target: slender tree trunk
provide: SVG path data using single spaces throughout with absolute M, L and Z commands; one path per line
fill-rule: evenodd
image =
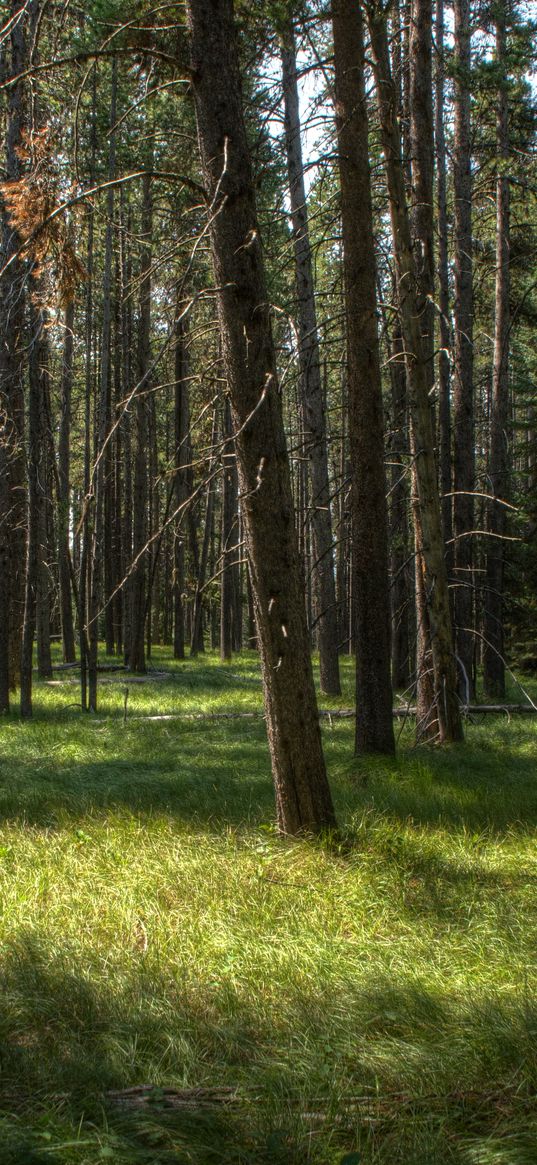
M 71 422 L 71 402 L 73 375 L 73 346 L 75 310 L 73 300 L 66 307 L 64 322 L 64 338 L 61 383 L 61 409 L 58 445 L 58 557 L 61 621 L 64 662 L 74 662 L 76 658 L 72 603 L 72 591 L 69 559 L 70 485 L 70 444 Z
M 148 172 L 143 178 L 142 235 L 143 243 L 141 261 L 139 329 L 138 336 L 138 386 L 135 398 L 136 422 L 136 446 L 134 467 L 133 530 L 133 547 L 134 563 L 130 580 L 130 602 L 131 636 L 128 654 L 128 666 L 136 672 L 144 673 L 146 669 L 144 642 L 147 600 L 148 475 L 148 452 L 149 416 L 148 395 L 151 390 L 150 377 L 151 349 L 151 277 L 152 255 L 152 201 L 151 178 Z
M 454 556 L 456 647 L 459 666 L 459 689 L 464 698 L 473 699 L 475 694 L 474 663 L 473 541 L 469 533 L 474 527 L 475 458 L 473 364 L 473 289 L 470 73 L 471 59 L 470 0 L 454 0 L 455 66 L 453 169 L 454 197 L 454 389 L 453 412 L 454 448 Z
M 509 155 L 509 105 L 506 84 L 506 32 L 504 11 L 499 5 L 496 10 L 496 57 L 502 73 L 498 94 L 497 121 L 497 143 L 498 171 L 496 183 L 496 270 L 494 355 L 492 389 L 489 470 L 490 491 L 498 501 L 489 502 L 487 517 L 486 572 L 483 661 L 485 690 L 490 697 L 500 700 L 505 697 L 503 585 L 504 563 L 504 544 L 502 540 L 506 526 L 506 508 L 501 502 L 507 500 L 509 491 L 508 470 L 509 385 L 510 279 L 510 200 L 509 177 L 506 171 Z
M 190 656 L 194 658 L 200 652 L 204 652 L 203 623 L 203 597 L 213 531 L 215 502 L 214 457 L 211 457 L 208 470 L 209 479 L 206 491 L 205 524 L 201 551 L 198 561 L 198 568 L 196 578 L 196 589 L 193 602 Z M 213 417 L 211 440 L 211 450 L 215 448 L 217 433 L 217 414 L 215 409 Z
M 313 561 L 312 576 L 315 598 L 315 614 L 320 656 L 320 687 L 325 694 L 339 695 L 341 691 L 339 675 L 337 619 L 326 422 L 321 375 L 314 283 L 302 154 L 295 40 L 293 28 L 290 24 L 286 31 L 281 50 L 285 120 L 285 135 L 295 262 L 295 276 L 298 312 L 298 349 L 300 368 L 299 386 L 301 391 L 305 445 L 310 467 L 312 502 Z
M 192 36 L 192 74 L 203 172 L 209 208 L 209 226 L 220 321 L 224 365 L 228 383 L 237 447 L 241 500 L 261 655 L 268 737 L 276 795 L 278 827 L 283 834 L 313 833 L 335 825 L 335 816 L 326 775 L 312 673 L 287 452 L 255 198 L 253 177 L 243 116 L 236 32 L 231 0 L 188 0 L 187 8 Z
M 21 716 L 27 717 L 32 715 L 32 668 L 37 606 L 40 589 L 40 574 L 43 568 L 42 555 L 43 520 L 47 478 L 46 465 L 46 446 L 44 420 L 44 398 L 46 369 L 43 353 L 43 321 L 41 312 L 36 309 L 30 299 L 30 326 L 31 332 L 29 362 L 28 423 L 28 531 L 25 600 L 21 664 Z
M 226 396 L 224 403 L 223 433 L 225 444 L 222 456 L 222 509 L 220 566 L 221 576 L 220 635 L 220 656 L 222 661 L 229 661 L 232 656 L 233 590 L 232 568 L 233 554 L 232 540 L 235 514 L 233 491 L 233 470 L 235 457 L 232 440 L 232 424 L 229 400 Z
M 432 0 L 411 0 L 410 12 L 409 61 L 409 118 L 411 194 L 410 211 L 417 283 L 417 306 L 419 311 L 423 353 L 430 400 L 434 386 L 434 242 L 433 187 L 434 153 L 432 95 Z M 434 712 L 434 694 L 429 619 L 427 609 L 422 539 L 423 535 L 418 500 L 419 486 L 413 482 L 415 543 L 415 585 L 417 634 L 416 657 L 417 692 L 417 732 L 419 737 L 434 736 L 437 729 Z M 417 462 L 412 458 L 412 477 L 417 475 Z
M 409 544 L 408 483 L 407 474 L 409 459 L 407 409 L 406 369 L 400 329 L 398 325 L 392 339 L 390 355 L 390 372 L 392 405 L 391 478 L 390 501 L 391 600 L 392 616 L 392 682 L 396 690 L 408 688 L 411 676 L 411 663 L 410 642 L 411 638 L 410 613 L 414 593 L 409 579 L 411 558 Z
M 353 575 L 356 619 L 356 752 L 395 752 L 392 708 L 389 577 L 388 572 L 386 485 L 385 481 L 381 375 L 377 323 L 376 278 L 368 142 L 368 120 L 365 90 L 363 32 L 361 10 L 354 0 L 333 0 L 332 9 L 334 38 L 336 117 L 338 136 L 347 335 L 349 430 L 352 472 Z
M 435 108 L 436 186 L 438 247 L 437 263 L 439 323 L 438 386 L 439 454 L 440 482 L 442 505 L 442 522 L 448 571 L 448 577 L 452 574 L 453 547 L 451 541 L 453 534 L 452 512 L 453 508 L 452 489 L 450 370 L 451 337 L 449 319 L 450 308 L 449 289 L 448 240 L 446 147 L 444 124 L 445 109 L 444 14 L 444 0 L 436 0 L 435 38 L 436 42 Z
M 91 459 L 91 406 L 93 377 L 92 366 L 93 338 L 93 286 L 94 264 L 94 216 L 91 204 L 88 211 L 87 256 L 87 279 L 85 333 L 85 383 L 84 406 L 84 486 L 83 509 L 81 518 L 82 542 L 79 583 L 79 624 L 81 687 L 81 706 L 83 711 L 96 710 L 97 690 L 97 668 L 90 669 L 89 630 L 89 606 L 92 523 L 90 491 Z M 94 64 L 92 77 L 91 152 L 89 184 L 94 185 L 96 154 L 96 68 Z
M 24 446 L 25 288 L 25 271 L 23 263 L 15 258 L 19 247 L 18 236 L 10 224 L 2 200 L 0 253 L 0 712 L 9 712 L 9 693 L 19 681 L 24 610 L 26 551 L 26 496 Z M 26 117 L 24 79 L 7 89 L 5 132 L 5 181 L 14 181 L 20 177 L 22 163 L 19 154 Z M 19 0 L 13 0 L 9 6 L 9 17 L 18 15 L 5 42 L 6 59 L 12 78 L 23 74 L 27 61 L 26 17 L 21 17 Z
M 175 506 L 179 513 L 174 524 L 174 575 L 173 584 L 174 606 L 174 659 L 181 659 L 185 658 L 185 622 L 184 599 L 186 581 L 185 568 L 185 531 L 187 524 L 187 516 L 184 509 L 188 496 L 189 435 L 190 422 L 188 368 L 186 349 L 186 329 L 179 305 L 176 329 L 175 364 L 174 420 L 175 462 Z
M 447 576 L 443 545 L 429 389 L 427 358 L 422 339 L 418 276 L 414 262 L 398 125 L 396 95 L 391 75 L 385 14 L 378 8 L 369 6 L 370 27 L 383 147 L 384 151 L 398 282 L 401 324 L 406 353 L 410 412 L 414 444 L 414 455 L 424 566 L 424 581 L 431 639 L 435 705 L 439 740 L 444 741 L 461 740 L 462 722 L 458 701 Z

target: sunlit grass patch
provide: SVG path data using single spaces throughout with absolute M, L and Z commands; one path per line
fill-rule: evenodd
M 74 700 L 72 687 L 38 687 L 34 722 L 7 720 L 0 725 L 0 1050 L 1 1056 L 0 1163 L 148 1163 L 339 1164 L 345 1153 L 359 1153 L 365 1165 L 533 1165 L 536 1158 L 537 1012 L 535 992 L 537 936 L 535 827 L 537 811 L 535 722 L 494 719 L 469 727 L 467 745 L 449 749 L 413 748 L 410 729 L 397 759 L 354 760 L 352 721 L 323 722 L 325 746 L 342 832 L 325 843 L 282 843 L 276 835 L 264 720 L 146 719 L 165 708 L 223 712 L 261 709 L 257 661 L 251 653 L 223 667 L 214 656 L 184 664 L 178 678 L 166 652 L 158 662 L 175 676 L 134 686 L 124 724 L 122 684 L 102 686 L 101 710 L 95 718 L 57 705 Z M 148 1106 L 128 1109 L 111 1100 L 112 1091 L 142 1084 L 154 1086 Z M 166 1107 L 165 1088 L 207 1090 L 191 1107 Z M 344 660 L 346 693 L 341 706 L 351 703 L 352 663 Z M 202 1100 L 221 1087 L 229 1088 L 230 1104 Z

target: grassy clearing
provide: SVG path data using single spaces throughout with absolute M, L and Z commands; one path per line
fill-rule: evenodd
M 128 724 L 122 724 L 124 682 L 102 684 L 101 713 L 95 720 L 68 706 L 78 697 L 69 677 L 58 686 L 39 686 L 33 723 L 12 720 L 0 724 L 0 937 L 2 942 L 0 1012 L 0 1162 L 4 1165 L 93 1165 L 105 1161 L 159 1165 L 338 1165 L 346 1154 L 359 1153 L 363 1165 L 533 1165 L 537 1159 L 536 851 L 537 791 L 537 721 L 490 720 L 470 727 L 466 746 L 443 751 L 413 750 L 406 736 L 398 760 L 364 764 L 351 759 L 353 724 L 343 720 L 324 725 L 326 752 L 345 841 L 338 847 L 279 843 L 272 830 L 273 801 L 263 721 L 146 721 L 135 718 L 162 712 L 259 710 L 261 694 L 255 657 L 245 656 L 224 668 L 212 657 L 173 667 L 172 677 L 130 687 Z M 178 1110 L 167 1107 L 162 1087 L 234 1089 L 232 1103 Z M 112 1103 L 106 1093 L 138 1084 L 155 1086 L 149 1106 L 130 1112 Z M 342 705 L 349 705 L 352 679 L 349 668 Z

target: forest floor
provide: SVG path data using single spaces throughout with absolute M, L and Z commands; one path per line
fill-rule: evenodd
M 212 655 L 175 664 L 159 649 L 146 683 L 130 684 L 125 722 L 125 676 L 103 673 L 98 716 L 81 716 L 74 674 L 57 672 L 53 684 L 36 684 L 34 719 L 23 723 L 15 715 L 0 723 L 0 1165 L 293 1165 L 535 1165 L 537 1158 L 537 718 L 489 717 L 468 726 L 466 744 L 442 750 L 412 747 L 411 724 L 404 726 L 397 760 L 358 761 L 352 758 L 353 721 L 323 720 L 326 755 L 343 835 L 337 843 L 284 843 L 274 835 L 271 779 L 263 718 L 218 720 L 214 714 L 262 710 L 257 658 L 246 653 L 225 667 Z M 346 692 L 340 701 L 321 700 L 323 708 L 352 707 L 352 665 L 344 660 Z M 148 719 L 178 713 L 181 719 Z

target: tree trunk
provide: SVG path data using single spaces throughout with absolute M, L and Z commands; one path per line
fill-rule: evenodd
M 192 74 L 203 172 L 209 211 L 209 226 L 225 368 L 236 435 L 241 500 L 260 647 L 269 745 L 276 795 L 278 829 L 284 834 L 314 833 L 336 825 L 324 761 L 309 649 L 303 590 L 296 537 L 289 468 L 270 319 L 270 312 L 255 201 L 253 176 L 243 116 L 237 42 L 231 0 L 188 0 L 187 8 L 192 34 Z
M 397 116 L 396 94 L 391 75 L 385 14 L 376 7 L 369 7 L 370 27 L 383 147 L 385 158 L 395 256 L 398 276 L 400 316 L 407 361 L 410 412 L 413 435 L 416 482 L 424 565 L 424 581 L 431 638 L 435 709 L 440 741 L 462 740 L 462 723 L 458 699 L 446 565 L 444 556 L 431 411 L 429 397 L 429 376 L 421 329 L 419 286 L 412 247 Z
M 444 43 L 444 0 L 436 0 L 435 38 L 436 42 L 435 110 L 436 188 L 438 245 L 437 265 L 439 322 L 438 389 L 439 454 L 440 484 L 442 503 L 442 521 L 448 576 L 451 577 L 452 569 L 453 549 L 451 541 L 453 534 L 452 511 L 453 511 L 451 445 L 450 358 L 451 344 L 450 323 L 447 197 L 446 150 L 444 123 L 445 82 Z
M 281 50 L 285 121 L 285 136 L 295 263 L 295 277 L 298 312 L 298 350 L 300 370 L 299 385 L 301 396 L 305 446 L 310 465 L 313 549 L 312 579 L 315 597 L 315 615 L 320 657 L 320 690 L 329 695 L 341 694 L 338 654 L 337 610 L 335 588 L 332 522 L 331 516 L 326 423 L 321 375 L 314 283 L 302 154 L 295 41 L 292 24 L 286 31 Z
M 133 524 L 133 567 L 130 579 L 130 640 L 127 655 L 129 669 L 139 673 L 145 673 L 145 625 L 147 609 L 147 548 L 148 526 L 148 454 L 149 416 L 148 395 L 150 391 L 151 333 L 152 199 L 150 174 L 146 173 L 143 178 L 142 233 L 143 242 L 140 267 L 140 304 L 137 372 L 138 378 L 135 398 L 136 440 L 134 467 Z
M 174 606 L 174 659 L 181 659 L 185 658 L 185 614 L 184 610 L 185 576 L 185 531 L 187 524 L 187 517 L 184 507 L 188 497 L 188 466 L 190 459 L 189 451 L 190 447 L 189 439 L 190 423 L 188 370 L 186 348 L 185 324 L 180 307 L 176 329 L 174 407 L 175 475 L 175 507 L 179 512 L 174 523 L 174 571 L 173 584 Z
M 2 199 L 0 262 L 0 592 L 0 713 L 9 711 L 9 694 L 19 681 L 24 610 L 26 551 L 26 505 L 24 433 L 25 272 L 24 264 L 16 258 L 20 239 L 10 224 Z M 26 117 L 24 80 L 20 80 L 7 89 L 5 132 L 5 181 L 14 181 L 20 177 L 22 163 L 19 154 Z M 27 62 L 26 18 L 20 14 L 20 0 L 12 0 L 9 14 L 12 19 L 18 14 L 8 37 L 10 74 L 15 77 L 23 73 Z
M 454 604 L 456 631 L 456 648 L 459 665 L 459 689 L 464 698 L 475 699 L 474 669 L 475 646 L 473 631 L 474 624 L 473 579 L 473 540 L 469 533 L 474 527 L 475 456 L 473 366 L 473 288 L 470 75 L 471 57 L 470 0 L 454 0 L 454 48 L 455 52 L 453 174 L 454 200 L 454 381 L 453 404 L 454 466 Z
M 499 5 L 496 11 L 496 57 L 503 76 L 498 92 L 497 123 L 497 143 L 498 171 L 496 183 L 496 272 L 494 354 L 492 390 L 489 471 L 490 491 L 496 500 L 489 503 L 487 516 L 486 575 L 483 660 L 485 692 L 491 697 L 501 700 L 505 695 L 503 584 L 504 564 L 504 544 L 502 540 L 506 526 L 506 508 L 500 503 L 506 500 L 509 492 L 508 471 L 509 376 L 510 290 L 510 190 L 506 164 L 509 158 L 508 97 L 505 81 L 506 63 L 506 39 L 505 14 Z
M 72 593 L 69 557 L 70 487 L 70 443 L 71 421 L 71 400 L 73 376 L 74 301 L 70 301 L 65 311 L 63 356 L 61 380 L 61 409 L 58 448 L 58 556 L 61 624 L 64 662 L 74 662 L 76 658 L 72 603 Z
M 232 655 L 233 593 L 232 563 L 234 550 L 232 543 L 235 514 L 235 500 L 233 494 L 233 472 L 235 456 L 233 447 L 231 410 L 228 397 L 224 401 L 223 434 L 225 443 L 222 456 L 222 507 L 220 564 L 221 578 L 220 627 L 220 657 L 223 662 L 231 660 Z
M 377 324 L 376 280 L 368 142 L 368 120 L 365 90 L 363 32 L 361 10 L 354 0 L 333 0 L 332 9 L 334 38 L 336 117 L 340 169 L 348 370 L 349 425 L 352 483 L 353 582 L 356 622 L 356 727 L 355 752 L 395 752 L 392 709 L 389 576 L 388 571 L 386 486 L 385 479 L 381 376 Z

